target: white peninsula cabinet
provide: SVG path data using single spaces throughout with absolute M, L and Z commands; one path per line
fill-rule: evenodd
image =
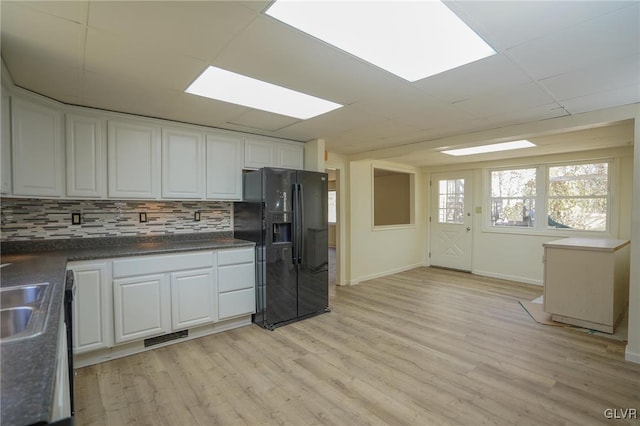
M 114 198 L 157 199 L 160 193 L 160 160 L 161 156 L 160 141 L 160 128 L 155 126 L 144 123 L 119 121 L 108 121 L 108 197 Z
M 105 120 L 94 117 L 76 114 L 66 114 L 66 193 L 68 197 L 99 198 L 106 196 L 106 161 Z
M 112 310 L 113 306 L 112 299 L 110 262 L 104 261 L 82 261 L 69 263 L 67 269 L 74 271 L 76 292 L 73 303 L 73 314 L 74 318 L 73 329 L 73 347 L 75 355 L 113 346 Z
M 170 199 L 202 199 L 204 194 L 204 138 L 202 133 L 198 132 L 180 129 L 162 128 L 162 197 Z
M 544 248 L 544 310 L 551 314 L 553 320 L 595 330 L 612 333 L 626 311 L 629 292 L 629 241 L 586 238 L 567 238 L 542 244 Z
M 242 171 L 244 159 L 244 148 L 243 141 L 240 137 L 235 137 L 212 134 L 206 134 L 206 160 L 207 165 L 206 196 L 209 199 L 242 200 Z
M 62 113 L 58 110 L 45 105 L 17 98 L 11 98 L 12 175 L 13 195 L 20 196 L 31 196 L 60 197 L 64 195 L 64 147 L 62 130 L 63 126 Z

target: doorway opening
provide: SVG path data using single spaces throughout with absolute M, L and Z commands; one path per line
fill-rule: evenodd
M 337 183 L 339 178 L 339 169 L 328 169 L 324 169 L 328 176 L 328 239 L 329 281 L 330 295 L 335 294 L 335 287 L 337 283 L 337 273 L 338 269 L 336 252 L 338 248 L 338 220 L 339 216 L 338 211 L 338 187 Z

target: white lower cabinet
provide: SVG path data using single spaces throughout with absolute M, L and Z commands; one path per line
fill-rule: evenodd
M 255 313 L 255 252 L 254 248 L 244 249 L 222 250 L 218 252 L 218 316 L 220 320 Z
M 74 270 L 76 292 L 73 303 L 73 315 L 75 319 L 73 326 L 73 337 L 74 353 L 77 354 L 113 346 L 113 330 L 112 323 L 113 302 L 111 287 L 110 266 L 111 262 L 103 261 L 70 262 L 67 269 Z
M 154 336 L 165 334 L 171 332 L 170 303 L 170 294 L 167 274 L 154 274 L 113 280 L 114 306 L 114 319 L 115 343 L 121 343 L 143 339 Z
M 250 315 L 255 312 L 255 251 L 252 246 L 233 249 L 205 250 L 159 255 L 147 255 L 88 261 L 70 262 L 68 268 L 74 271 L 76 279 L 76 296 L 74 300 L 74 351 L 83 366 L 147 350 L 142 340 L 188 329 L 188 338 L 198 337 L 224 330 L 250 324 Z
M 217 320 L 217 293 L 215 287 L 215 271 L 213 267 L 205 269 L 172 273 L 170 277 L 171 291 L 171 307 L 172 329 L 174 331 L 180 330 L 213 322 Z

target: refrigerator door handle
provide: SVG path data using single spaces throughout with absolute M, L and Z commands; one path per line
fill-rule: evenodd
M 292 251 L 292 262 L 294 265 L 297 264 L 299 247 L 298 246 L 298 233 L 297 229 L 299 220 L 298 197 L 297 184 L 292 184 L 293 208 L 293 228 Z
M 298 262 L 300 264 L 302 264 L 304 256 L 304 229 L 305 231 L 304 224 L 304 198 L 303 185 L 298 183 L 299 193 L 298 197 L 300 208 L 300 215 L 299 213 L 300 220 L 299 233 Z

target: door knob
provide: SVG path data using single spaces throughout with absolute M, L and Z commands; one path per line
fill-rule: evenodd
M 471 229 L 471 227 L 466 227 L 466 231 L 470 231 Z

